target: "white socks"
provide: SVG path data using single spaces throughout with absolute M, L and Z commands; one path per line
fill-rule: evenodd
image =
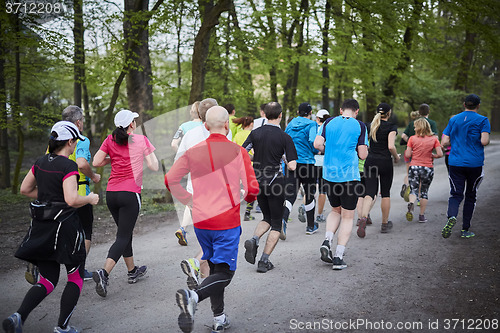
M 343 259 L 343 255 L 345 250 L 345 246 L 341 245 L 337 245 L 335 255 L 334 257 L 340 257 L 338 258 Z
M 325 239 L 329 241 L 329 243 L 331 243 L 333 239 L 334 235 L 334 233 L 330 231 L 326 231 L 325 235 Z

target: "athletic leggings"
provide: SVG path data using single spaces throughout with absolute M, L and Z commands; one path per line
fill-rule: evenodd
M 133 257 L 132 240 L 133 232 L 141 206 L 141 195 L 133 192 L 121 191 L 114 192 L 109 190 L 106 194 L 107 205 L 118 228 L 116 235 L 116 240 L 110 248 L 107 257 L 113 259 L 116 263 L 122 255 L 124 258 Z
M 283 205 L 285 199 L 284 178 L 282 174 L 278 172 L 279 173 L 267 175 L 261 175 L 258 180 L 260 190 L 257 199 L 258 203 L 263 215 L 263 221 L 264 221 L 270 224 L 272 230 L 280 232 L 282 227 Z
M 60 264 L 55 261 L 42 261 L 40 260 L 35 263 L 39 267 L 40 277 L 39 282 L 30 288 L 17 312 L 21 315 L 22 321 L 25 322 L 31 311 L 42 302 L 45 297 L 53 291 L 59 281 L 60 269 Z M 60 309 L 60 313 L 58 321 L 58 326 L 65 329 L 69 321 L 78 301 L 82 289 L 83 281 L 84 263 L 77 266 L 66 265 L 68 280 L 61 297 Z M 47 311 L 52 311 L 47 308 Z
M 222 315 L 224 312 L 224 293 L 225 287 L 229 285 L 234 275 L 235 271 L 231 271 L 229 265 L 225 263 L 215 264 L 208 260 L 208 262 L 210 269 L 210 275 L 206 278 L 205 278 L 196 291 L 199 297 L 199 302 L 209 297 L 210 297 L 212 312 L 213 310 L 214 317 Z
M 315 210 L 315 196 L 317 180 L 317 174 L 318 168 L 312 164 L 304 164 L 298 163 L 295 171 L 288 170 L 286 179 L 285 204 L 283 211 L 283 220 L 287 221 L 297 196 L 300 185 L 301 183 L 304 189 L 306 202 L 305 207 L 308 227 L 313 228 L 315 222 L 314 218 Z
M 373 199 L 374 199 L 378 192 L 379 181 L 380 183 L 381 198 L 390 197 L 390 192 L 393 180 L 393 164 L 392 159 L 378 159 L 367 157 L 364 167 L 365 182 L 366 188 L 365 194 Z
M 473 168 L 452 166 L 450 164 L 449 169 L 450 191 L 450 197 L 448 203 L 448 210 L 447 212 L 448 218 L 454 216 L 455 218 L 458 214 L 460 204 L 464 197 L 464 189 L 465 191 L 465 199 L 463 209 L 463 230 L 467 230 L 469 229 L 475 206 L 476 200 L 477 190 L 484 177 L 482 166 Z
M 416 195 L 418 198 L 419 186 L 420 188 L 420 199 L 428 199 L 428 191 L 434 176 L 434 169 L 432 168 L 421 166 L 410 166 L 408 173 L 408 179 L 411 191 L 410 193 Z

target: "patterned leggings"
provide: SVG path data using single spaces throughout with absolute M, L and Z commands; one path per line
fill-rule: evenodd
M 411 191 L 410 193 L 416 195 L 418 198 L 419 186 L 420 188 L 420 199 L 428 199 L 428 191 L 434 175 L 434 169 L 432 168 L 421 166 L 409 166 L 408 178 Z

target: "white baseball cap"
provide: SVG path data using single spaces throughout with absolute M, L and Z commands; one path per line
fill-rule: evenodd
M 323 117 L 325 115 L 329 115 L 329 113 L 326 109 L 322 109 L 318 111 L 316 115 L 316 117 Z
M 120 127 L 126 128 L 132 123 L 135 118 L 139 117 L 139 113 L 133 112 L 129 110 L 120 110 L 115 116 L 114 120 L 115 126 Z
M 57 136 L 55 137 L 51 137 L 51 139 L 58 141 L 63 141 L 73 139 L 78 139 L 82 141 L 86 140 L 82 137 L 80 132 L 76 125 L 71 122 L 67 121 L 60 121 L 53 125 L 51 132 L 56 132 Z

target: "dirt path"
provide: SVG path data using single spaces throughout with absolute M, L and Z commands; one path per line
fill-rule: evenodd
M 366 239 L 358 239 L 354 228 L 344 259 L 350 267 L 342 271 L 335 271 L 319 260 L 319 248 L 324 237 L 324 224 L 316 235 L 305 236 L 305 226 L 296 219 L 298 202 L 294 207 L 287 240 L 279 243 L 271 259 L 277 268 L 265 274 L 258 274 L 244 259 L 241 245 L 237 272 L 226 293 L 226 311 L 232 323 L 231 332 L 331 332 L 335 331 L 350 332 L 466 332 L 478 329 L 500 325 L 500 249 L 499 226 L 496 219 L 500 212 L 497 200 L 500 183 L 500 141 L 488 147 L 484 181 L 480 189 L 472 230 L 478 234 L 474 239 L 460 239 L 457 225 L 449 239 L 443 239 L 439 233 L 444 224 L 449 185 L 443 159 L 437 162 L 435 179 L 431 187 L 427 224 L 405 221 L 405 204 L 398 194 L 405 166 L 396 166 L 392 197 L 391 219 L 394 223 L 393 233 L 380 234 L 380 206 L 378 201 L 372 212 L 374 226 L 368 226 Z M 197 252 L 193 233 L 188 234 L 191 244 L 187 247 L 180 247 L 173 236 L 177 226 L 175 220 L 159 216 L 140 220 L 142 232 L 133 239 L 136 263 L 149 265 L 148 277 L 133 286 L 126 283 L 126 268 L 120 262 L 111 275 L 108 296 L 103 299 L 95 293 L 93 282 L 86 282 L 71 324 L 87 332 L 178 332 L 177 319 L 179 312 L 174 299 L 175 290 L 185 287 L 185 277 L 180 270 L 179 261 Z M 0 319 L 16 310 L 29 286 L 24 280 L 22 267 L 3 271 L 0 277 Z M 50 332 L 57 320 L 60 296 L 65 278 L 61 278 L 60 285 L 30 316 L 25 326 L 25 332 Z M 207 300 L 199 304 L 195 319 L 195 332 L 210 332 L 211 318 L 210 304 Z M 93 248 L 88 259 L 88 267 L 96 269 L 103 264 L 109 244 L 102 244 Z M 250 237 L 256 222 L 243 222 L 242 241 Z

